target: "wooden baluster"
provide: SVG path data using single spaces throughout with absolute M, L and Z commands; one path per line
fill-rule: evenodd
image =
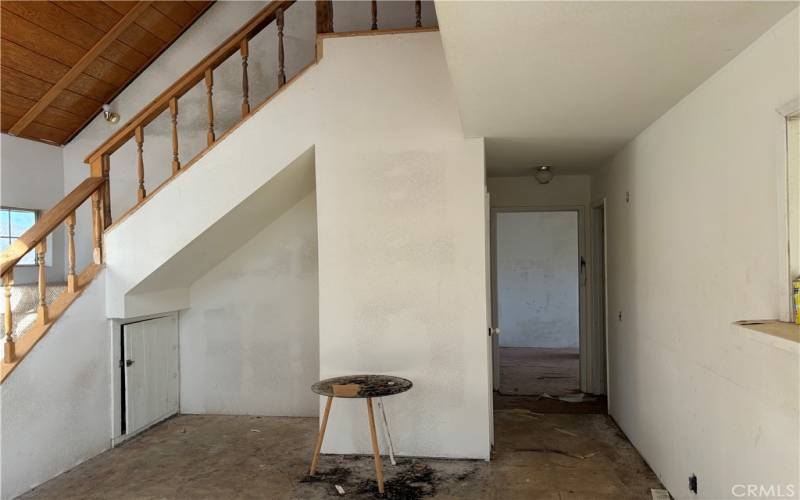
M 103 260 L 102 251 L 102 224 L 100 207 L 101 203 L 101 199 L 99 190 L 96 190 L 91 197 L 92 201 L 93 235 L 94 240 L 93 245 L 93 260 L 95 264 L 101 264 Z
M 137 197 L 138 201 L 142 201 L 146 196 L 146 192 L 144 184 L 144 173 L 143 150 L 143 126 L 138 126 L 135 130 L 135 139 L 137 150 L 137 163 L 138 185 Z
M 422 27 L 421 16 L 421 0 L 416 0 L 415 3 L 415 11 L 416 21 L 415 26 L 418 28 Z
M 282 8 L 278 8 L 276 14 L 276 19 L 278 42 L 278 83 L 279 87 L 285 85 L 286 81 L 284 58 L 284 12 Z
M 36 253 L 38 268 L 38 291 L 39 301 L 37 311 L 37 320 L 40 325 L 44 325 L 49 322 L 48 315 L 48 310 L 46 302 L 46 274 L 45 266 L 46 244 L 46 239 L 43 239 L 36 247 Z
M 104 179 L 103 192 L 103 229 L 108 228 L 112 223 L 110 189 L 110 155 L 102 155 L 102 175 Z
M 371 3 L 371 9 L 372 23 L 371 30 L 376 30 L 378 29 L 377 18 L 377 0 L 372 0 Z
M 316 15 L 317 33 L 330 33 L 334 31 L 333 26 L 333 9 L 331 0 L 316 0 Z
M 207 141 L 207 145 L 210 146 L 215 142 L 214 125 L 214 120 L 213 101 L 212 97 L 213 91 L 212 89 L 213 85 L 213 70 L 209 68 L 205 70 L 205 81 L 207 92 L 207 108 L 208 122 Z
M 178 137 L 177 125 L 178 105 L 177 97 L 172 97 L 169 102 L 171 118 L 172 149 L 172 173 L 173 175 L 177 174 L 180 169 Z
M 10 363 L 15 360 L 15 347 L 12 335 L 12 330 L 13 326 L 12 315 L 11 301 L 13 278 L 13 269 L 10 269 L 3 277 L 5 302 L 4 315 L 4 331 L 5 335 L 4 350 L 4 363 Z
M 75 268 L 75 263 L 76 257 L 75 252 L 74 235 L 76 219 L 76 215 L 73 211 L 65 220 L 67 231 L 68 268 L 67 277 L 67 292 L 74 293 L 77 289 L 77 280 Z
M 240 51 L 242 62 L 242 81 L 243 99 L 241 108 L 242 114 L 242 118 L 246 117 L 250 112 L 249 93 L 248 68 L 249 46 L 249 41 L 245 37 L 240 44 Z

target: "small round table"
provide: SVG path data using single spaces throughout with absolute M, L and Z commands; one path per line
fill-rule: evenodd
M 332 403 L 334 397 L 345 398 L 362 398 L 366 399 L 370 432 L 379 492 L 384 494 L 384 485 L 380 452 L 378 444 L 372 402 L 372 398 L 395 395 L 408 391 L 413 385 L 411 381 L 403 378 L 383 375 L 351 375 L 326 379 L 316 383 L 311 387 L 312 391 L 327 398 L 319 433 L 310 468 L 310 475 L 314 475 L 316 470 Z

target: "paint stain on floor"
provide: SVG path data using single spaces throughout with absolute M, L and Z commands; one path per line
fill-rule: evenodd
M 429 498 L 456 500 L 575 499 L 612 500 L 650 499 L 649 488 L 661 488 L 660 482 L 607 415 L 541 414 L 520 407 L 495 411 L 495 450 L 491 462 L 399 457 L 397 467 L 384 460 L 386 493 L 383 497 L 378 493 L 372 456 L 322 455 L 317 475 L 309 478 L 307 473 L 318 423 L 316 418 L 183 415 L 171 419 L 45 483 L 20 498 L 25 499 L 269 499 L 305 500 L 338 498 L 363 499 L 423 500 Z

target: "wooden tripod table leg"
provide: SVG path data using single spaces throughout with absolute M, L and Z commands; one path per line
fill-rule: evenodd
M 329 396 L 326 403 L 315 449 L 312 460 L 309 474 L 313 476 L 315 474 L 324 437 L 330 411 L 332 405 L 333 397 Z
M 368 411 L 369 423 L 372 447 L 374 456 L 376 473 L 379 493 L 384 494 L 384 481 L 382 469 L 382 463 L 377 439 L 376 428 L 374 420 L 374 415 L 372 402 L 372 398 L 367 398 L 366 402 Z

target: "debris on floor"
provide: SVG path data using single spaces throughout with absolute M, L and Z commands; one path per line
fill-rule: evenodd
M 330 495 L 357 498 L 382 498 L 388 500 L 416 500 L 437 495 L 438 485 L 460 483 L 467 480 L 477 472 L 477 466 L 459 466 L 454 468 L 453 465 L 430 464 L 417 459 L 399 460 L 397 469 L 387 469 L 384 483 L 385 491 L 382 496 L 379 492 L 376 480 L 363 472 L 372 472 L 370 467 L 364 468 L 356 466 L 362 459 L 367 460 L 368 457 L 354 456 L 335 457 L 340 465 L 328 470 L 320 470 L 313 476 L 307 476 L 300 482 L 307 483 L 326 483 L 331 486 Z M 353 464 L 352 468 L 347 468 L 347 464 Z
M 368 493 L 380 498 L 385 498 L 391 500 L 416 500 L 436 494 L 436 478 L 434 472 L 428 464 L 412 462 L 391 479 L 385 480 L 385 492 L 382 497 L 378 491 L 377 481 L 370 479 L 362 481 L 357 487 L 357 493 Z
M 575 394 L 571 394 L 559 396 L 558 399 L 565 402 L 572 403 L 577 403 L 595 401 L 598 399 L 594 396 L 588 395 L 584 393 L 579 393 Z
M 181 415 L 154 426 L 123 445 L 104 452 L 23 495 L 19 500 L 81 500 L 91 498 L 251 498 L 319 500 L 375 500 L 378 496 L 372 455 L 322 455 L 317 475 L 305 478 L 319 423 L 318 418 L 228 416 L 224 415 Z M 492 461 L 397 457 L 398 467 L 384 467 L 387 493 L 382 500 L 430 500 L 437 498 L 463 500 L 561 498 L 596 498 L 599 490 L 606 499 L 651 499 L 650 488 L 664 488 L 611 419 L 604 415 L 554 414 L 534 415 L 527 411 L 495 411 L 495 451 Z M 555 426 L 579 434 L 578 439 L 552 430 Z

